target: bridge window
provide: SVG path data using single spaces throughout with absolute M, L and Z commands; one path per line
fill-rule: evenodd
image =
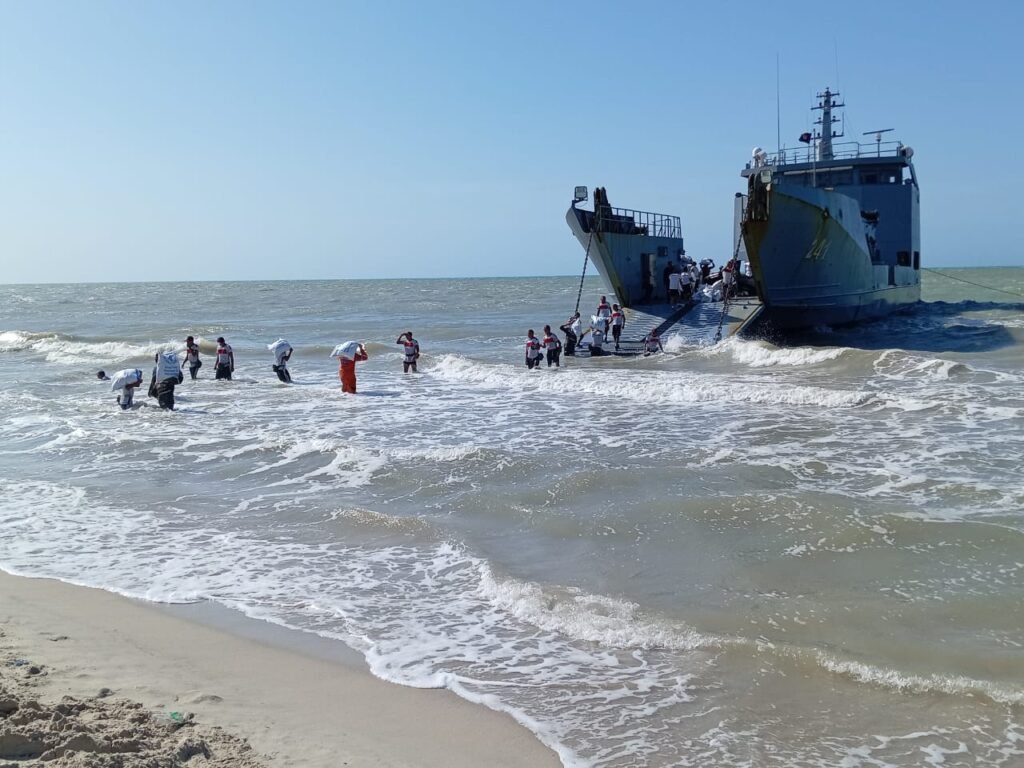
M 878 175 L 874 173 L 868 174 L 862 174 L 861 180 L 863 184 L 878 184 Z
M 916 271 L 920 269 L 920 255 L 919 251 L 914 251 L 913 256 L 913 267 Z

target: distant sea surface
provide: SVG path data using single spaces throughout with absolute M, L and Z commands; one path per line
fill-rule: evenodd
M 522 344 L 527 329 L 562 323 L 576 305 L 576 278 L 0 286 L 0 567 L 17 574 L 53 577 L 158 602 L 212 601 L 253 617 L 341 641 L 359 650 L 378 677 L 411 686 L 442 687 L 515 716 L 572 766 L 1022 766 L 1024 757 L 1024 269 L 947 269 L 924 274 L 924 302 L 908 313 L 856 328 L 819 329 L 790 346 L 730 339 L 714 347 L 688 348 L 669 338 L 664 356 L 565 361 L 560 370 L 526 371 Z M 149 406 L 122 413 L 96 369 L 149 368 L 155 351 L 181 347 L 186 334 L 201 338 L 205 367 L 179 388 L 176 413 Z M 358 396 L 342 395 L 330 350 L 350 338 L 367 342 L 370 360 L 358 367 Z M 234 346 L 238 368 L 233 382 L 213 381 L 212 341 L 221 334 Z M 266 345 L 283 336 L 294 346 L 292 387 L 277 382 Z M 412 329 L 424 350 L 418 375 L 403 375 L 397 334 Z M 584 316 L 596 305 L 601 285 L 589 277 L 583 289 Z

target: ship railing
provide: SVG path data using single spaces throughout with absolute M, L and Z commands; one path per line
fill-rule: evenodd
M 887 157 L 899 157 L 904 145 L 899 141 L 862 143 L 854 141 L 850 142 L 833 143 L 833 160 L 865 159 Z M 815 162 L 822 162 L 816 155 L 817 150 L 815 146 L 809 145 L 793 148 L 782 148 L 773 155 L 768 155 L 763 164 L 769 166 L 775 165 L 808 164 Z M 754 168 L 753 164 L 748 162 L 746 168 Z
M 598 230 L 604 232 L 653 236 L 659 237 L 682 238 L 681 218 L 677 216 L 605 206 L 599 206 L 596 211 L 598 222 Z

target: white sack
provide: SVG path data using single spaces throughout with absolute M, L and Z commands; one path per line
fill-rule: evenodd
M 349 341 L 342 344 L 337 345 L 331 353 L 331 357 L 343 357 L 350 360 L 355 359 L 360 347 L 359 342 L 353 341 Z
M 143 375 L 141 369 L 124 369 L 114 374 L 111 383 L 111 391 L 117 391 L 123 389 L 129 385 L 133 385 L 142 381 Z
M 172 352 L 160 353 L 157 360 L 156 369 L 157 367 L 156 381 L 159 382 L 172 378 L 177 379 L 181 373 L 181 366 L 176 353 Z

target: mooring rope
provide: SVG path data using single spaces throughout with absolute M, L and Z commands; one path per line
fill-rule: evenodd
M 922 268 L 926 271 L 934 273 L 955 281 L 957 281 L 988 290 L 1005 294 L 1024 299 L 1024 294 L 994 287 L 975 282 L 962 278 L 954 276 L 933 268 Z
M 580 284 L 574 313 L 578 313 L 589 259 L 589 252 L 598 220 L 598 215 L 595 209 L 594 220 L 591 229 L 585 253 L 584 261 Z

